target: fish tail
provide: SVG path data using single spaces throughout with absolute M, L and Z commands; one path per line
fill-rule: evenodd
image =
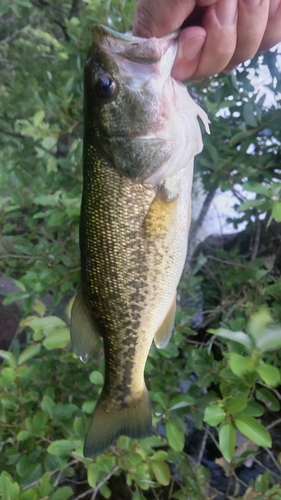
M 131 438 L 137 439 L 146 437 L 152 434 L 152 419 L 148 394 L 146 387 L 141 396 L 137 399 L 133 400 L 125 407 L 121 409 L 110 411 L 107 409 L 107 405 L 102 393 L 95 408 L 91 422 L 85 438 L 84 449 L 84 457 L 93 457 L 105 451 L 120 435 L 125 435 Z

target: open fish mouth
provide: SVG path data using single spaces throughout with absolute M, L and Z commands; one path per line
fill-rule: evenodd
M 157 38 L 144 38 L 133 36 L 131 32 L 123 34 L 101 25 L 97 24 L 93 26 L 93 42 L 98 44 L 101 49 L 113 56 L 121 56 L 133 62 L 148 64 L 159 62 L 166 51 L 168 45 L 178 37 L 179 30 L 174 32 L 161 39 L 161 43 L 159 43 Z M 164 39 L 168 44 L 163 43 Z

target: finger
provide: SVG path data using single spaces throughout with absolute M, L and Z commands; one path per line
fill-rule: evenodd
M 133 28 L 133 35 L 144 37 L 162 37 L 178 29 L 193 10 L 197 0 L 138 0 L 135 13 Z
M 260 46 L 266 29 L 269 7 L 269 0 L 240 0 L 238 4 L 237 40 L 236 48 L 234 54 L 229 63 L 226 69 L 234 67 L 243 62 L 253 57 L 257 52 Z
M 271 0 L 269 10 L 269 16 L 268 21 L 264 35 L 259 50 L 263 51 L 267 50 L 275 45 L 281 41 L 281 0 Z
M 237 4 L 237 0 L 218 0 L 216 3 L 206 8 L 202 21 L 202 25 L 206 32 L 206 40 L 199 59 L 197 67 L 191 78 L 196 80 L 216 74 L 224 69 L 232 58 L 235 51 L 236 44 Z
M 206 30 L 203 28 L 198 26 L 194 26 L 181 31 L 179 37 L 179 46 L 178 51 L 174 65 L 172 71 L 172 76 L 176 79 L 180 80 L 184 80 L 190 78 L 192 74 L 196 71 L 201 53 L 206 39 Z

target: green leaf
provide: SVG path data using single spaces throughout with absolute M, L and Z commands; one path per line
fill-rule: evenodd
M 19 500 L 20 496 L 20 488 L 17 482 L 14 481 L 10 475 L 6 471 L 2 471 L 1 475 L 0 476 L 0 492 L 3 500 Z
M 49 494 L 53 491 L 53 487 L 51 483 L 51 479 L 49 474 L 46 471 L 41 478 L 39 482 L 38 493 L 39 493 L 39 497 L 40 499 L 45 497 L 49 498 Z
M 26 430 L 22 430 L 18 433 L 17 438 L 17 440 L 20 441 L 24 441 L 30 437 L 30 432 Z
M 254 104 L 251 102 L 246 102 L 243 106 L 243 110 L 242 110 L 245 123 L 251 127 L 256 127 L 257 125 L 257 119 L 254 113 Z
M 237 416 L 234 420 L 237 429 L 249 439 L 255 443 L 259 446 L 267 447 L 271 447 L 272 443 L 271 437 L 268 431 L 252 416 L 245 413 L 241 413 L 241 414 Z
M 275 201 L 273 205 L 272 214 L 273 218 L 277 221 L 275 222 L 281 222 L 281 202 L 279 201 Z
M 32 464 L 30 464 L 30 463 L 27 456 L 23 454 L 17 463 L 16 468 L 17 474 L 22 478 L 28 475 L 30 471 L 30 468 L 32 468 Z
M 242 344 L 246 347 L 251 350 L 254 346 L 252 340 L 248 335 L 241 331 L 233 332 L 229 330 L 222 328 L 220 328 L 216 330 L 210 329 L 209 332 L 216 335 L 230 340 L 235 341 Z
M 164 461 L 168 459 L 168 453 L 166 451 L 162 450 L 157 450 L 151 458 L 152 461 Z
M 229 355 L 228 364 L 232 371 L 237 377 L 241 377 L 242 376 L 246 373 L 252 371 L 253 371 L 253 362 L 251 358 L 242 356 L 240 354 L 233 352 L 232 351 Z
M 21 492 L 20 500 L 38 500 L 38 495 L 35 489 L 31 488 L 28 488 L 27 490 L 22 493 Z
M 48 414 L 49 416 L 49 417 L 53 418 L 54 415 L 56 410 L 56 403 L 50 397 L 45 395 L 43 398 L 41 405 L 42 410 Z
M 231 397 L 229 400 L 227 400 L 225 404 L 225 408 L 227 409 L 229 414 L 235 414 L 241 412 L 247 405 L 247 397 L 244 395 L 239 395 Z
M 44 120 L 45 116 L 45 112 L 42 110 L 38 110 L 40 111 L 36 112 L 33 118 L 33 122 L 35 127 L 39 126 L 40 123 Z
M 264 410 L 263 406 L 256 401 L 254 400 L 249 400 L 243 412 L 244 413 L 246 413 L 254 417 L 258 417 L 263 415 L 264 414 Z
M 41 329 L 45 331 L 51 330 L 55 327 L 65 327 L 67 326 L 65 322 L 63 320 L 56 316 L 48 316 L 46 317 L 29 317 L 24 320 L 24 326 L 28 326 L 35 330 Z
M 97 371 L 93 371 L 90 375 L 90 377 L 89 377 L 91 382 L 96 385 L 100 385 L 102 386 L 104 382 L 104 378 L 102 374 L 103 373 L 101 373 Z
M 47 309 L 45 304 L 41 301 L 37 299 L 34 299 L 32 306 L 33 310 L 41 317 L 43 317 L 45 314 Z
M 274 387 L 280 383 L 281 379 L 279 370 L 276 367 L 263 362 L 264 361 L 260 361 L 256 369 L 257 372 L 265 383 L 269 386 Z
M 261 183 L 251 182 L 245 182 L 247 183 L 243 183 L 243 190 L 247 190 L 245 191 L 256 193 L 261 195 L 265 197 L 268 197 L 270 192 L 269 189 L 269 187 Z
M 10 352 L 8 351 L 0 350 L 0 357 L 5 360 L 6 360 L 10 367 L 15 368 L 17 364 L 15 356 Z
M 17 395 L 6 393 L 8 392 L 2 392 L 4 393 L 0 394 L 0 398 L 1 404 L 5 407 L 13 409 L 18 409 L 19 407 L 18 397 L 15 396 Z
M 232 136 L 229 142 L 229 147 L 231 148 L 237 145 L 245 139 L 255 134 L 255 130 L 244 130 L 237 133 Z
M 222 407 L 214 404 L 206 407 L 204 414 L 204 421 L 210 425 L 215 426 L 222 422 L 225 418 L 226 414 Z
M 66 347 L 70 342 L 70 333 L 69 328 L 62 327 L 60 328 L 56 328 L 49 332 L 43 342 L 44 347 L 49 350 L 56 349 L 58 349 Z
M 99 464 L 95 463 L 91 464 L 90 464 L 87 469 L 87 479 L 90 487 L 95 488 L 97 483 L 100 472 L 100 468 Z
M 33 344 L 24 349 L 20 355 L 18 359 L 18 364 L 20 365 L 24 363 L 30 359 L 33 358 L 38 355 L 41 349 L 41 345 L 39 344 Z
M 61 486 L 63 487 L 59 487 L 59 489 L 54 493 L 50 496 L 50 500 L 67 500 L 72 497 L 73 497 L 73 490 L 68 486 Z
M 96 401 L 90 400 L 83 403 L 82 407 L 82 411 L 86 413 L 92 414 L 95 406 L 96 405 Z
M 274 411 L 279 411 L 280 409 L 280 404 L 278 400 L 270 390 L 265 388 L 262 388 L 257 390 L 255 394 L 257 399 L 258 399 L 264 403 L 264 404 L 269 410 Z
M 100 490 L 99 490 L 102 496 L 107 499 L 111 497 L 111 493 L 112 493 L 110 489 L 107 485 L 108 484 L 103 484 L 100 488 Z
M 60 456 L 66 456 L 70 454 L 71 452 L 75 447 L 75 446 L 72 441 L 64 440 L 66 439 L 63 439 L 55 441 L 48 446 L 47 450 L 51 455 Z
M 169 485 L 171 478 L 170 468 L 169 468 L 168 464 L 164 461 L 153 461 L 151 465 L 152 469 L 157 481 L 162 485 L 165 486 Z
M 170 402 L 169 412 L 170 411 L 172 411 L 187 407 L 193 405 L 194 405 L 195 401 L 191 396 L 179 395 L 180 396 L 175 396 Z
M 219 431 L 219 443 L 221 452 L 226 461 L 231 462 L 231 461 L 233 457 L 236 445 L 236 431 L 232 425 L 228 423 L 227 423 L 220 426 Z
M 252 315 L 249 321 L 248 326 L 248 330 L 250 334 L 253 338 L 255 342 L 256 345 L 258 346 L 259 341 L 264 337 L 266 328 L 272 323 L 272 319 L 267 309 L 263 308 L 256 313 Z
M 258 339 L 257 343 L 257 347 L 263 352 L 279 349 L 281 348 L 281 329 L 280 325 L 275 327 L 271 327 L 267 329 L 264 331 L 262 336 Z
M 74 420 L 73 425 L 73 429 L 76 436 L 80 439 L 84 439 L 86 431 L 86 427 L 85 416 L 81 417 L 76 417 Z
M 172 449 L 178 452 L 180 452 L 183 450 L 185 442 L 185 437 L 184 432 L 180 429 L 178 425 L 175 421 L 169 420 L 166 424 L 166 435 L 168 442 Z

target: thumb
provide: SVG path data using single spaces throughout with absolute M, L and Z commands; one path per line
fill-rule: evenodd
M 138 0 L 134 18 L 133 31 L 133 35 L 148 38 L 153 36 L 160 37 L 167 35 L 178 29 L 193 10 L 197 0 Z

